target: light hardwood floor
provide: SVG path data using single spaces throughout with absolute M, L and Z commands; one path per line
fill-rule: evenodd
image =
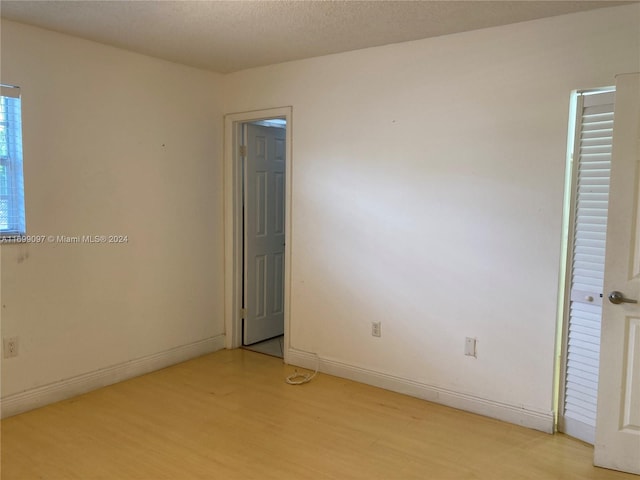
M 549 435 L 327 375 L 319 375 L 310 383 L 300 386 L 287 385 L 283 378 L 294 370 L 279 359 L 244 350 L 226 350 L 1 421 L 1 480 L 60 479 L 177 479 L 509 479 L 559 479 L 563 480 L 614 479 L 640 480 L 635 476 L 592 467 L 592 447 L 563 435 Z

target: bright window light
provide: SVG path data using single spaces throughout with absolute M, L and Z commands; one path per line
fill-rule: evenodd
M 24 198 L 23 171 L 21 108 L 20 88 L 2 85 L 0 95 L 0 236 L 5 237 L 20 236 L 26 233 Z

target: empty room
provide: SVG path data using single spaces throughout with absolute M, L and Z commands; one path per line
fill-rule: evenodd
M 640 243 L 638 239 L 640 131 L 640 3 L 624 1 L 0 1 L 0 186 L 1 476 L 2 480 L 59 479 L 576 479 L 637 479 L 640 471 Z

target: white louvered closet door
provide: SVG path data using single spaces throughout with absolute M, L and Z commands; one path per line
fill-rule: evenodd
M 599 369 L 600 329 L 602 310 L 605 248 L 613 126 L 614 92 L 580 95 L 578 103 L 574 155 L 574 178 L 573 239 L 571 270 L 571 287 L 565 360 L 564 411 L 559 423 L 561 431 L 592 444 L 594 443 Z

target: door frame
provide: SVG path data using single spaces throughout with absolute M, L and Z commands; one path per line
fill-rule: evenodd
M 578 166 L 574 164 L 574 154 L 576 150 L 576 144 L 579 140 L 576 130 L 578 114 L 582 100 L 582 91 L 574 90 L 571 93 L 569 114 L 565 176 L 565 186 L 563 214 L 561 260 L 558 302 L 556 344 L 556 358 L 554 387 L 555 431 L 564 431 L 564 425 L 563 416 L 565 400 L 565 386 L 567 370 L 567 362 L 569 315 L 573 251 L 576 193 Z
M 285 164 L 285 246 L 284 291 L 284 360 L 287 364 L 289 341 L 290 307 L 291 258 L 292 247 L 291 236 L 293 168 L 292 155 L 292 106 L 282 107 L 228 114 L 224 115 L 224 152 L 223 156 L 224 198 L 224 293 L 225 349 L 239 348 L 242 344 L 242 290 L 243 268 L 242 264 L 243 246 L 243 237 L 242 224 L 243 212 L 241 155 L 239 147 L 242 139 L 242 124 L 254 121 L 276 118 L 286 119 Z

